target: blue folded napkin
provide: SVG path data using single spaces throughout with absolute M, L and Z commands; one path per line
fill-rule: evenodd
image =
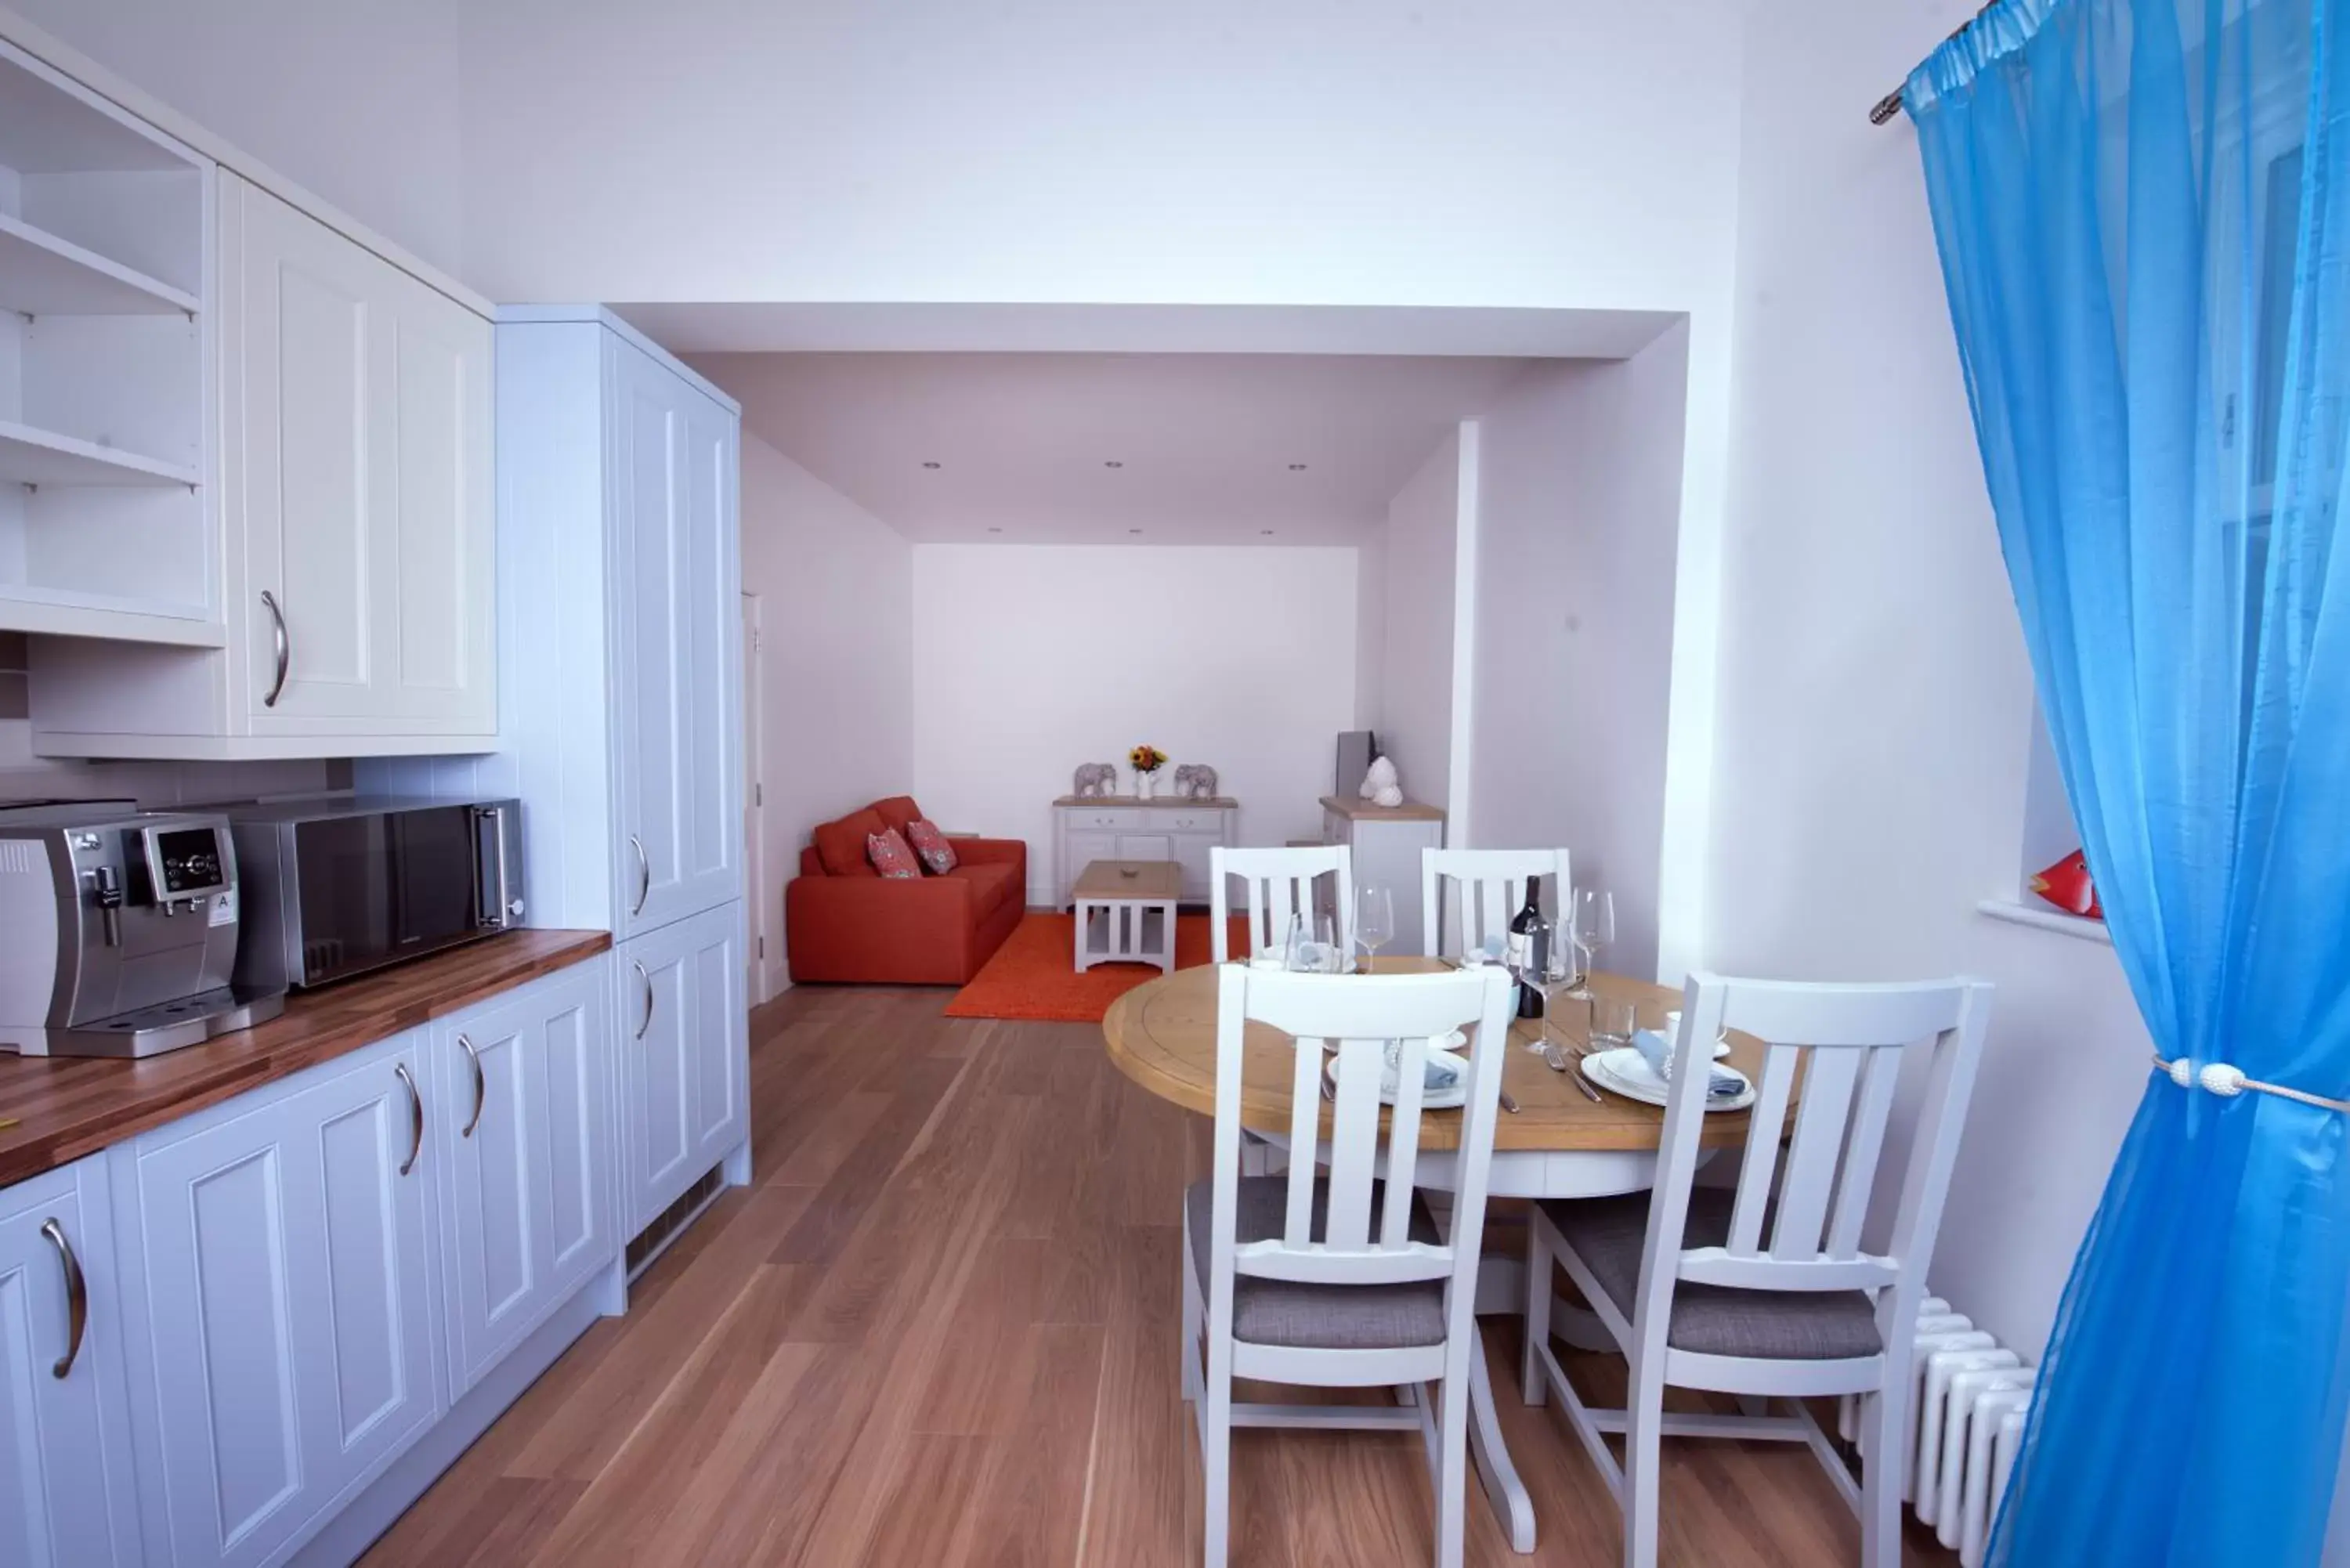
M 1673 1048 L 1673 1042 L 1657 1030 L 1640 1029 L 1634 1033 L 1633 1044 L 1660 1081 L 1668 1081 L 1667 1064 Z M 1709 1098 L 1732 1098 L 1744 1090 L 1744 1080 L 1738 1075 L 1711 1066 L 1709 1061 Z

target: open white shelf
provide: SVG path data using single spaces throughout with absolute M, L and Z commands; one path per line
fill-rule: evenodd
M 194 315 L 202 305 L 193 296 L 5 213 L 0 213 L 0 308 L 24 315 Z
M 199 648 L 225 646 L 225 628 L 220 622 L 205 618 L 202 607 L 26 585 L 0 583 L 0 630 Z
M 92 443 L 6 421 L 0 421 L 0 480 L 38 485 L 112 487 L 195 486 L 202 478 L 196 469 Z

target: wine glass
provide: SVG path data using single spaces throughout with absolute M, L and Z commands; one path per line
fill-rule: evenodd
M 1571 936 L 1575 956 L 1576 974 L 1571 994 L 1586 1000 L 1590 995 L 1589 974 L 1596 966 L 1598 951 L 1615 940 L 1615 917 L 1611 894 L 1601 888 L 1580 888 L 1575 893 Z
M 1342 956 L 1330 916 L 1317 912 L 1308 916 L 1292 915 L 1284 947 L 1284 968 L 1290 972 L 1335 973 L 1339 970 Z
M 1367 973 L 1372 971 L 1378 948 L 1393 939 L 1395 929 L 1391 890 L 1384 886 L 1368 886 L 1357 890 L 1354 939 L 1363 950 L 1361 971 Z

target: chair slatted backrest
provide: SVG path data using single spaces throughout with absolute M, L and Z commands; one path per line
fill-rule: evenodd
M 1239 878 L 1246 885 L 1245 909 L 1249 922 L 1249 951 L 1243 958 L 1282 951 L 1295 918 L 1310 935 L 1315 909 L 1315 881 L 1325 875 L 1336 878 L 1336 934 L 1343 950 L 1351 950 L 1354 896 L 1350 849 L 1344 845 L 1277 848 L 1211 848 L 1211 956 L 1218 964 L 1232 961 L 1228 947 L 1230 880 Z
M 1497 970 L 1375 977 L 1293 974 L 1231 965 L 1220 972 L 1214 1181 L 1215 1257 L 1238 1273 L 1313 1283 L 1369 1285 L 1451 1277 L 1473 1269 L 1512 1012 L 1510 983 Z M 1317 1161 L 1302 1156 L 1289 1161 L 1284 1234 L 1267 1241 L 1235 1244 L 1244 1040 L 1251 1021 L 1293 1037 L 1291 1149 L 1308 1150 L 1326 1140 L 1326 1208 L 1319 1234 L 1314 1225 Z M 1409 1226 L 1429 1042 L 1458 1027 L 1471 1036 L 1452 1235 L 1471 1242 L 1465 1249 L 1412 1240 Z M 1386 1047 L 1392 1039 L 1399 1046 L 1398 1091 L 1388 1133 L 1382 1137 L 1380 1087 Z M 1330 1102 L 1321 1093 L 1325 1060 L 1336 1055 L 1336 1090 Z M 1474 1300 L 1473 1276 L 1455 1294 L 1464 1304 Z M 1319 1125 L 1325 1104 L 1330 1106 L 1330 1134 L 1324 1141 Z M 1227 1298 L 1231 1273 L 1215 1271 Z
M 1443 954 L 1444 883 L 1452 883 L 1461 945 L 1456 953 L 1476 950 L 1489 937 L 1506 937 L 1510 921 L 1523 903 L 1526 881 L 1546 876 L 1555 879 L 1551 912 L 1555 920 L 1567 916 L 1571 888 L 1568 849 L 1441 849 L 1430 847 L 1422 849 L 1422 929 L 1430 954 Z
M 1965 979 L 1911 984 L 1829 984 L 1731 980 L 1700 973 L 1686 987 L 1643 1266 L 1638 1312 L 1667 1311 L 1675 1280 L 1771 1291 L 1877 1290 L 1880 1328 L 1907 1322 L 1922 1293 L 1925 1261 L 1931 1254 L 1987 1023 L 1991 986 Z M 1726 1027 L 1767 1042 L 1726 1244 L 1684 1251 L 1683 1235 L 1705 1097 L 1681 1086 L 1705 1083 L 1712 1043 Z M 1929 1068 L 1892 1231 L 1885 1252 L 1864 1252 L 1861 1235 L 1878 1175 L 1887 1127 L 1905 1055 L 1929 1052 Z

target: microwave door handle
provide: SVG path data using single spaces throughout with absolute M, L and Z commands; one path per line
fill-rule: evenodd
M 507 924 L 511 898 L 506 854 L 506 813 L 503 805 L 475 807 L 477 893 L 476 898 L 477 926 L 496 929 Z M 485 857 L 491 868 L 491 882 L 494 888 L 494 900 L 486 910 L 482 908 L 480 868 Z

